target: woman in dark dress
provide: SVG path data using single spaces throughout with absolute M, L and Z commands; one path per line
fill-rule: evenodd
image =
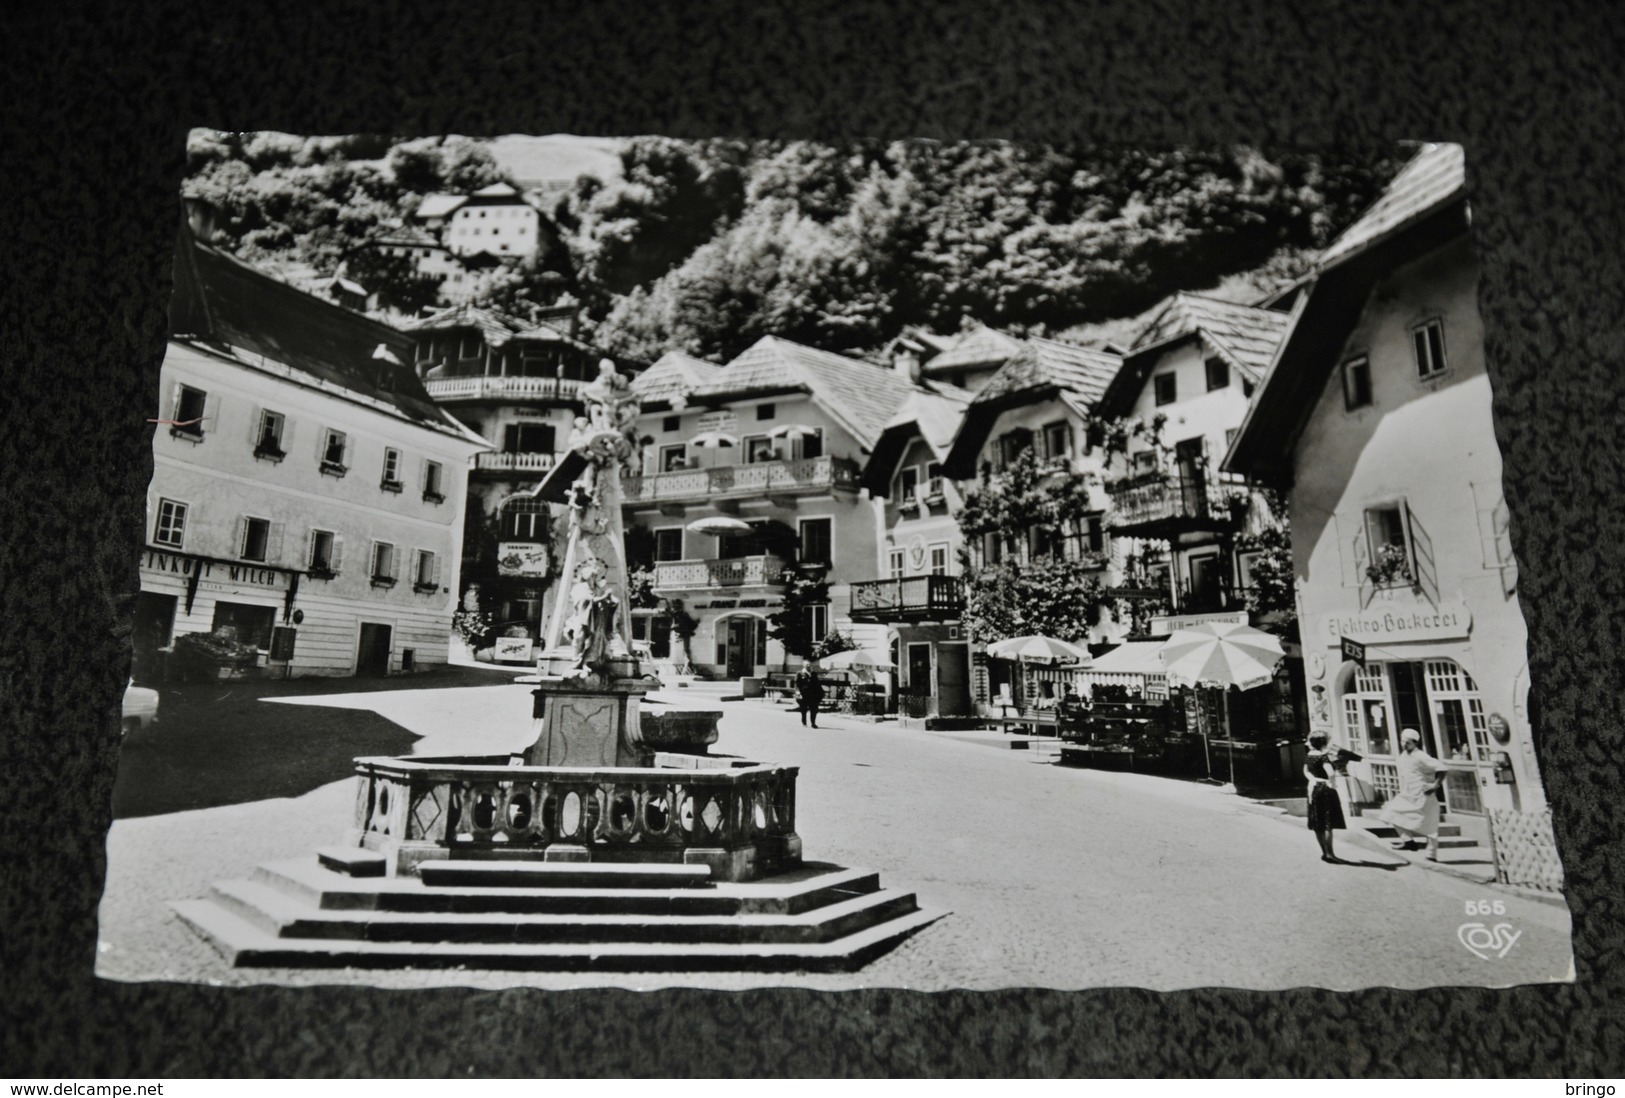
M 1329 735 L 1322 731 L 1311 733 L 1304 771 L 1308 784 L 1308 827 L 1315 833 L 1322 852 L 1322 860 L 1329 863 L 1339 863 L 1333 848 L 1333 830 L 1346 829 L 1346 823 L 1338 794 L 1333 785 L 1338 752 L 1329 748 Z

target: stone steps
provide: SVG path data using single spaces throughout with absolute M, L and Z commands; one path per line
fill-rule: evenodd
M 331 868 L 328 860 L 308 859 L 260 866 L 248 880 L 218 882 L 206 899 L 173 903 L 175 911 L 237 967 L 454 967 L 564 971 L 707 971 L 711 970 L 850 971 L 866 963 L 941 916 L 919 910 L 913 894 L 881 888 L 875 871 L 814 864 L 778 877 L 747 883 L 696 881 L 692 872 L 648 874 L 648 869 L 693 871 L 704 867 L 511 863 L 424 863 L 427 877 L 357 877 Z

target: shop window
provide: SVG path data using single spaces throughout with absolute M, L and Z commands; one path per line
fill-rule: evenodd
M 679 527 L 655 529 L 654 534 L 654 560 L 659 561 L 677 561 L 683 559 L 683 529 Z
M 181 383 L 177 388 L 171 431 L 171 435 L 181 435 L 201 439 L 204 433 L 203 425 L 207 396 L 205 391 Z
M 832 562 L 832 519 L 826 518 L 802 520 L 799 527 L 800 537 L 800 555 L 801 563 L 812 563 L 827 564 Z
M 371 568 L 371 581 L 374 586 L 392 586 L 396 580 L 395 546 L 390 543 L 379 541 L 373 544 Z
M 1369 406 L 1372 402 L 1372 391 L 1369 359 L 1363 355 L 1346 361 L 1342 367 L 1342 377 L 1345 408 L 1350 411 Z
M 1449 660 L 1425 661 L 1424 674 L 1440 749 L 1445 758 L 1455 761 L 1476 761 L 1493 757 L 1484 707 L 1474 682 L 1457 664 Z
M 1442 374 L 1446 368 L 1442 323 L 1439 319 L 1433 319 L 1413 329 L 1413 346 L 1419 379 L 1427 380 Z
M 154 543 L 178 549 L 183 547 L 185 526 L 188 506 L 184 503 L 168 499 L 160 499 L 156 524 L 153 537 Z
M 443 485 L 443 468 L 440 462 L 428 461 L 424 465 L 423 499 L 430 502 L 439 503 L 444 501 Z
M 260 416 L 256 435 L 255 456 L 278 460 L 285 456 L 282 447 L 285 420 L 282 414 L 274 411 L 262 410 Z
M 215 604 L 211 630 L 216 633 L 227 632 L 240 643 L 263 649 L 269 648 L 278 608 L 270 606 L 261 606 L 220 601 Z
M 901 549 L 890 549 L 888 553 L 888 577 L 894 579 L 902 578 L 906 571 L 906 552 Z
M 401 453 L 398 449 L 391 447 L 386 447 L 384 453 L 384 460 L 381 481 L 381 487 L 385 490 L 395 492 L 401 491 L 403 486 L 400 480 Z
M 1206 359 L 1204 364 L 1207 387 L 1209 392 L 1228 387 L 1230 382 L 1230 376 L 1229 365 L 1223 358 L 1215 356 Z
M 1174 371 L 1154 376 L 1153 380 L 1154 396 L 1155 405 L 1161 406 L 1173 403 L 1177 400 L 1177 376 Z

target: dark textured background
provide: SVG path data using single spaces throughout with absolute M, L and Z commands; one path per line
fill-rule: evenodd
M 295 4 L 36 2 L 4 16 L 0 111 L 6 201 L 0 203 L 0 493 L 6 513 L 0 560 L 0 1075 L 937 1074 L 1450 1074 L 1619 1075 L 1623 1065 L 1619 683 L 1624 677 L 1622 430 L 1621 22 L 1605 3 L 1117 0 L 1097 4 L 921 0 L 496 6 L 331 0 L 314 15 Z M 1014 990 L 990 994 L 387 992 L 107 984 L 92 975 L 120 692 L 146 484 L 184 134 L 194 124 L 303 133 L 406 132 L 1074 138 L 1146 143 L 1234 141 L 1319 147 L 1411 137 L 1457 140 L 1468 148 L 1492 375 L 1544 733 L 1542 760 L 1571 884 L 1578 980 L 1572 987 L 1361 994 Z

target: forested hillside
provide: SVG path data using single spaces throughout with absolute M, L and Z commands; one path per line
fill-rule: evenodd
M 674 347 L 721 362 L 767 333 L 851 354 L 873 352 L 909 323 L 952 332 L 968 317 L 1011 331 L 1054 334 L 1138 313 L 1177 289 L 1205 289 L 1244 271 L 1243 290 L 1296 275 L 1313 253 L 1369 203 L 1407 155 L 1397 148 L 1357 156 L 1269 155 L 1247 148 L 1218 151 L 1054 148 L 993 143 L 886 142 L 836 148 L 817 144 L 640 138 L 625 144 L 619 178 L 582 177 L 551 212 L 562 231 L 567 253 L 546 266 L 517 263 L 485 293 L 494 305 L 521 311 L 570 289 L 586 306 L 591 338 L 606 348 L 646 362 Z M 187 193 L 211 198 L 226 214 L 226 244 L 249 259 L 300 262 L 330 272 L 349 248 L 409 214 L 428 192 L 465 192 L 503 178 L 497 162 L 481 142 L 200 134 L 191 141 Z

